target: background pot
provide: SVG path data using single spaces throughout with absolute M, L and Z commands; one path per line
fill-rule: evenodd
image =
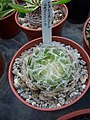
M 25 32 L 29 40 L 31 40 L 42 36 L 42 31 L 40 28 L 39 30 L 35 29 L 29 29 L 22 26 L 18 21 L 18 11 L 15 16 L 16 23 L 17 23 L 20 28 L 21 28 L 23 32 Z M 63 20 L 54 26 L 53 25 L 52 32 L 53 37 L 54 35 L 57 36 L 61 35 L 62 31 L 62 28 L 65 22 L 68 15 L 68 10 L 66 6 L 67 5 L 61 5 L 63 8 L 63 10 L 65 14 L 65 16 Z
M 11 63 L 10 63 L 8 75 L 10 85 L 12 90 L 18 99 L 22 102 L 28 106 L 38 110 L 49 111 L 59 110 L 65 108 L 69 107 L 70 106 L 76 102 L 81 98 L 82 98 L 84 94 L 85 94 L 89 87 L 90 83 L 90 60 L 88 55 L 84 49 L 79 45 L 75 42 L 69 39 L 62 37 L 54 36 L 53 39 L 53 41 L 55 41 L 63 43 L 67 45 L 71 45 L 72 47 L 77 49 L 80 53 L 82 57 L 87 63 L 88 70 L 89 76 L 88 80 L 86 84 L 86 88 L 85 89 L 82 93 L 78 98 L 74 100 L 70 103 L 64 106 L 55 108 L 48 108 L 50 109 L 46 108 L 42 108 L 36 107 L 28 103 L 19 96 L 13 85 L 14 81 L 13 77 L 14 77 L 12 73 L 12 70 L 13 64 L 16 58 L 20 56 L 22 52 L 24 52 L 26 50 L 30 49 L 30 48 L 35 46 L 39 44 L 41 41 L 42 43 L 42 38 L 38 38 L 31 41 L 27 43 L 22 47 L 18 50 L 12 59 Z
M 68 8 L 68 14 L 69 12 L 68 17 L 68 21 L 72 22 L 73 23 L 81 23 L 85 22 L 88 16 L 90 8 L 90 0 L 72 0 L 72 1 L 66 4 Z
M 86 32 L 86 27 L 89 20 L 90 22 L 90 16 L 85 23 L 84 25 L 83 32 L 84 40 L 83 44 L 84 42 L 84 47 L 86 51 L 89 55 L 90 57 L 90 46 L 87 39 L 86 34 L 85 30 Z
M 73 119 L 77 120 L 75 119 L 81 117 L 86 117 L 86 116 L 90 118 L 90 109 L 82 109 L 84 110 L 79 110 L 65 115 L 57 119 L 58 120 L 75 120 Z M 82 120 L 82 119 L 81 118 L 81 120 Z M 84 118 L 84 120 L 85 120 L 85 119 Z
M 16 11 L 13 12 L 7 16 L 1 19 L 0 20 L 0 37 L 6 39 L 12 38 L 13 37 L 19 33 L 19 28 L 15 21 L 15 15 Z M 17 3 L 18 3 L 18 2 L 17 1 Z
M 0 54 L 0 77 L 1 77 L 4 71 L 4 59 L 1 53 Z

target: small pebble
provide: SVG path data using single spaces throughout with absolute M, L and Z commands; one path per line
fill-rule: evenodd
M 88 75 L 83 75 L 85 76 L 81 76 L 80 81 L 83 83 L 85 83 L 88 77 Z
M 26 99 L 26 102 L 31 103 L 30 99 Z
M 57 107 L 61 107 L 60 102 L 59 104 L 58 102 Z
M 84 85 L 83 85 L 80 87 L 84 90 L 86 87 L 85 83 Z
M 86 62 L 84 60 L 80 60 L 80 62 L 82 65 L 86 65 Z
M 79 93 L 78 95 L 78 92 L 73 92 L 70 94 L 70 98 L 74 98 L 74 99 L 78 97 Z
M 32 105 L 36 106 L 36 102 L 32 102 Z

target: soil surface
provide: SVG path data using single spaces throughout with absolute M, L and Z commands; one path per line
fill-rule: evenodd
M 41 8 L 38 8 L 38 10 L 31 13 L 26 14 L 24 17 L 19 16 L 18 20 L 21 25 L 27 28 L 36 29 L 41 29 L 42 20 L 40 19 L 42 19 L 41 16 Z M 58 5 L 57 6 L 53 6 L 52 10 L 53 8 L 52 21 L 53 26 L 54 25 L 60 22 L 65 16 L 65 14 L 63 10 L 62 6 Z

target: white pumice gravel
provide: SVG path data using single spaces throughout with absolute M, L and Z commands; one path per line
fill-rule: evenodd
M 69 59 L 67 56 L 67 54 L 64 58 L 63 51 L 65 55 L 67 53 L 70 58 L 72 65 L 70 63 L 70 68 L 65 68 L 65 65 L 68 65 L 66 61 L 64 61 L 64 65 L 61 65 L 63 66 L 65 70 L 70 71 L 70 72 L 74 71 L 77 73 L 73 73 L 71 74 L 72 80 L 70 77 L 66 80 L 64 80 L 66 76 L 65 76 L 61 83 L 57 82 L 59 83 L 55 86 L 55 89 L 49 86 L 46 87 L 48 88 L 43 88 L 43 85 L 47 85 L 47 80 L 46 82 L 45 80 L 43 84 L 42 83 L 43 81 L 39 79 L 36 73 L 32 75 L 36 75 L 37 80 L 38 84 L 34 81 L 36 81 L 36 79 L 32 81 L 32 76 L 30 76 L 30 73 L 33 72 L 28 70 L 30 70 L 28 64 L 27 64 L 29 59 L 32 54 L 37 57 L 39 56 L 40 58 L 40 54 L 38 54 L 39 49 L 42 53 L 43 54 L 43 48 L 47 47 L 49 45 L 45 45 L 41 44 L 40 45 L 27 50 L 28 51 L 23 52 L 19 58 L 16 58 L 14 63 L 12 72 L 14 76 L 14 86 L 17 91 L 17 92 L 25 101 L 34 106 L 36 106 L 42 108 L 54 108 L 63 106 L 70 103 L 71 102 L 80 96 L 85 89 L 86 87 L 86 83 L 88 78 L 88 74 L 87 65 L 85 61 L 82 58 L 80 54 L 77 49 L 74 49 L 69 45 L 66 46 L 65 44 L 54 42 L 52 42 L 51 45 L 54 51 L 52 54 L 49 53 L 49 56 L 47 57 L 52 57 L 52 59 L 56 59 L 58 58 L 54 58 L 53 54 L 55 54 L 56 57 L 59 53 L 58 49 L 59 50 L 60 48 L 60 52 L 61 58 L 59 58 L 61 61 Z M 56 62 L 54 60 L 49 63 L 55 67 L 51 68 L 53 70 L 54 68 L 54 74 L 53 71 L 48 75 L 49 79 L 51 79 L 50 76 L 51 75 L 57 75 L 57 76 L 54 76 L 57 81 L 56 77 L 60 74 L 57 73 L 55 72 L 60 69 L 56 66 Z M 46 64 L 44 67 L 46 67 L 47 63 L 48 62 L 43 60 L 43 65 Z M 42 75 L 47 74 L 44 71 L 43 74 L 40 76 L 43 78 Z M 50 80 L 49 82 L 48 84 L 52 85 L 51 82 Z M 53 47 L 58 48 L 56 52 L 55 49 Z M 47 48 L 44 52 L 48 52 L 48 50 Z M 34 64 L 38 65 L 38 64 L 34 62 Z M 38 70 L 38 72 L 41 72 L 39 69 Z M 30 65 L 31 63 L 31 61 L 29 61 Z M 36 67 L 33 71 L 37 69 Z M 54 81 L 54 79 L 52 79 L 53 83 Z M 62 67 L 61 68 L 61 70 L 63 70 Z M 46 79 L 48 79 L 44 77 L 46 76 L 43 77 Z M 51 72 L 51 71 L 52 70 L 48 71 Z M 62 73 L 62 74 L 66 74 L 64 73 Z M 50 68 L 49 64 L 48 65 Z M 49 67 L 48 70 L 50 69 Z M 41 57 L 42 59 L 42 56 Z M 50 59 L 49 60 L 50 62 Z M 72 70 L 69 70 L 70 69 Z M 68 80 L 69 79 L 71 80 Z
M 26 16 L 23 17 L 23 19 L 20 15 L 18 18 L 19 23 L 24 27 L 34 29 L 39 29 L 37 30 L 41 29 L 41 22 L 42 24 L 41 17 L 41 10 L 39 9 L 38 8 L 37 12 L 27 13 Z M 53 24 L 54 25 L 60 22 L 65 16 L 65 14 L 62 7 L 57 5 L 58 6 L 54 6 L 53 9 L 53 18 L 52 16 L 53 20 L 52 22 Z

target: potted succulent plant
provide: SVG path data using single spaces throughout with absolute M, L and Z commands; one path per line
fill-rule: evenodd
M 1 53 L 0 54 L 0 77 L 1 77 L 4 71 L 4 59 Z
M 84 47 L 85 49 L 89 55 L 90 57 L 90 17 L 89 17 L 86 22 L 85 22 L 83 31 L 84 41 Z
M 35 38 L 40 37 L 42 36 L 41 23 L 41 0 L 31 0 L 31 2 L 28 0 L 23 0 L 26 1 L 26 5 L 24 6 L 20 5 L 10 4 L 10 6 L 18 11 L 20 11 L 16 13 L 15 18 L 16 22 L 20 28 L 24 31 L 29 39 L 30 40 Z M 52 23 L 53 21 L 53 25 L 52 32 L 53 30 L 53 35 L 61 35 L 62 29 L 63 26 L 65 22 L 68 15 L 68 10 L 66 6 L 63 4 L 68 2 L 72 0 L 59 0 L 57 1 L 52 1 L 53 9 L 52 8 L 53 12 L 53 18 Z M 25 14 L 19 14 L 20 12 L 23 13 Z M 60 5 L 61 4 L 63 5 Z
M 65 108 L 66 108 L 71 105 L 78 101 L 85 94 L 88 89 L 90 85 L 90 60 L 88 55 L 84 49 L 79 45 L 73 41 L 69 39 L 63 37 L 53 36 L 51 44 L 42 44 L 42 38 L 38 38 L 31 41 L 27 43 L 17 51 L 17 52 L 12 59 L 9 68 L 8 76 L 10 85 L 12 90 L 18 99 L 22 102 L 28 106 L 38 110 L 49 111 L 59 110 Z
M 58 120 L 90 120 L 90 109 L 88 108 L 89 109 L 78 110 L 71 113 L 65 115 L 57 119 Z
M 66 5 L 68 8 L 68 21 L 69 21 L 73 23 L 79 24 L 85 22 L 89 14 L 90 6 L 90 0 L 72 0 L 72 1 L 66 4 Z
M 0 0 L 0 37 L 3 38 L 8 38 L 6 39 L 13 37 L 18 34 L 19 30 L 19 28 L 16 23 L 15 20 L 15 13 L 16 11 L 9 6 L 7 5 L 10 3 L 12 3 L 12 0 Z

